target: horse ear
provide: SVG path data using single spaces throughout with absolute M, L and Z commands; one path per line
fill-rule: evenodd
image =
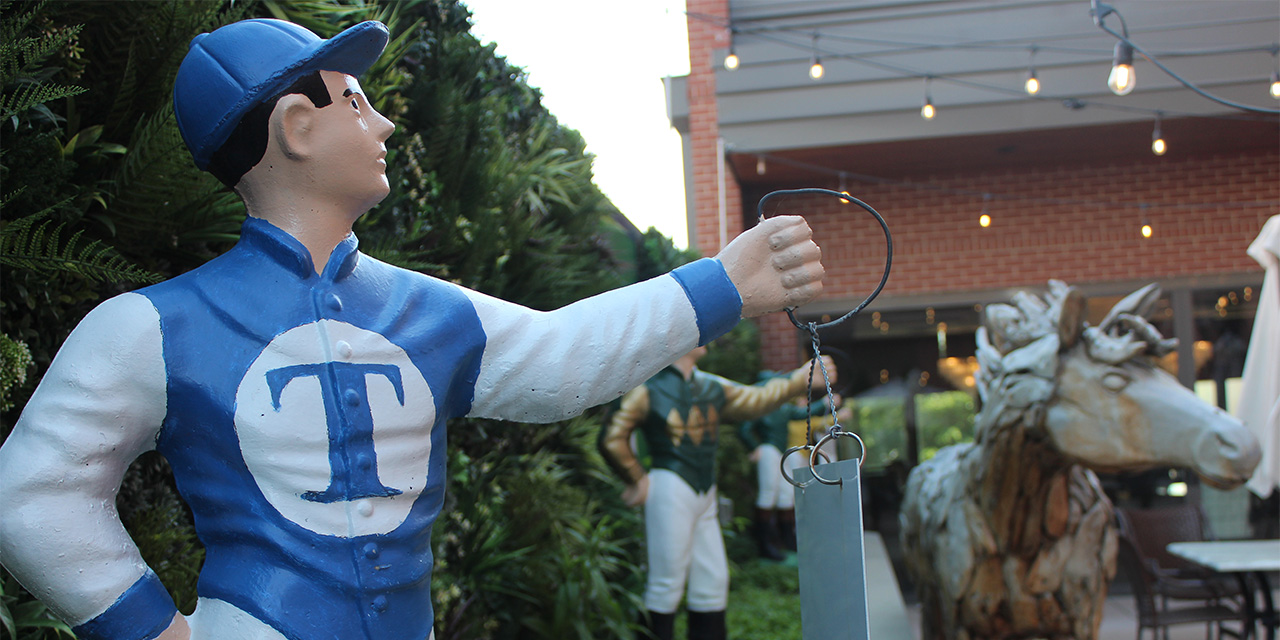
M 1014 325 L 1022 319 L 1022 314 L 1015 308 L 1006 304 L 996 303 L 983 306 L 983 325 L 987 328 L 991 345 L 1001 353 L 1007 353 L 1013 346 L 1009 334 L 1014 330 Z
M 1077 289 L 1068 287 L 1063 295 L 1061 303 L 1061 309 L 1058 321 L 1058 333 L 1060 341 L 1060 349 L 1065 350 L 1075 345 L 1079 338 L 1084 328 L 1087 309 L 1087 302 L 1085 298 Z
M 1145 318 L 1153 309 L 1161 294 L 1161 290 L 1158 284 L 1151 283 L 1125 297 L 1111 309 L 1101 324 L 1099 329 L 1109 332 L 1115 327 L 1119 317 L 1123 314 L 1127 314 Z

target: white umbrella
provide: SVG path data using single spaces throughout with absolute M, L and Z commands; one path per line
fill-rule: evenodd
M 1237 415 L 1258 438 L 1262 451 L 1262 458 L 1247 486 L 1258 496 L 1265 498 L 1280 484 L 1280 214 L 1271 217 L 1247 251 L 1248 255 L 1258 261 L 1265 270 L 1263 284 L 1243 372 L 1242 387 Z

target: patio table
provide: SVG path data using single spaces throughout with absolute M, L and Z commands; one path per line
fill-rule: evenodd
M 1266 640 L 1274 640 L 1280 617 L 1277 613 L 1267 573 L 1280 571 L 1280 539 L 1272 540 L 1246 540 L 1179 542 L 1169 544 L 1166 549 L 1174 555 L 1191 561 L 1218 572 L 1234 574 L 1240 582 L 1245 598 L 1245 604 L 1250 626 L 1260 621 L 1267 631 Z M 1261 593 L 1262 609 L 1258 610 L 1247 578 L 1251 574 L 1257 580 L 1257 591 Z

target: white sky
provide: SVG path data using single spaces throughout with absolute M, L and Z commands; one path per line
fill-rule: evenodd
M 645 2 L 616 2 L 597 0 L 559 0 L 555 2 L 531 2 L 527 0 L 463 0 L 473 14 L 473 32 L 483 43 L 496 42 L 498 54 L 528 73 L 530 84 L 542 90 L 545 105 L 563 125 L 580 131 L 587 144 L 587 151 L 595 155 L 595 183 L 640 230 L 655 226 L 678 246 L 687 247 L 681 140 L 667 118 L 663 77 L 685 75 L 690 71 L 683 0 L 652 0 Z

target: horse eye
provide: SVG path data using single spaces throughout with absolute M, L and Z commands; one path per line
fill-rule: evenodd
M 1104 387 L 1113 392 L 1120 392 L 1132 381 L 1129 377 L 1121 373 L 1112 371 L 1103 375 L 1101 381 Z
M 354 109 L 359 110 L 359 105 L 357 99 L 353 98 L 352 97 L 351 104 L 351 105 Z

